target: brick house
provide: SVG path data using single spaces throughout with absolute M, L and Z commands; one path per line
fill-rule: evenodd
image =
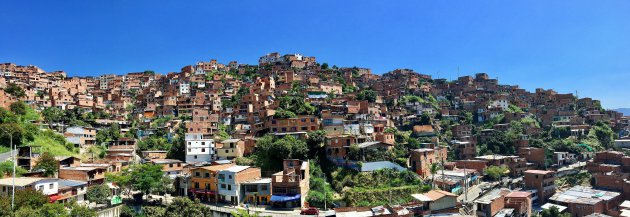
M 551 202 L 558 205 L 566 206 L 569 214 L 570 212 L 572 216 L 584 216 L 595 213 L 600 213 L 605 214 L 615 210 L 616 208 L 622 201 L 621 193 L 617 192 L 598 190 L 588 187 L 581 186 L 577 185 L 563 192 L 559 192 L 553 195 L 550 199 Z
M 217 157 L 220 159 L 232 159 L 236 158 L 241 157 L 244 155 L 245 147 L 245 141 L 244 141 L 240 139 L 228 139 L 220 142 L 220 144 L 217 144 Z
M 153 164 L 162 166 L 162 170 L 164 174 L 172 178 L 174 178 L 177 176 L 182 174 L 183 170 L 183 162 L 179 160 L 175 159 L 151 159 L 149 162 Z
M 191 185 L 187 186 L 189 191 L 194 197 L 199 199 L 203 201 L 214 202 L 218 201 L 218 171 L 229 168 L 236 165 L 232 163 L 228 164 L 223 164 L 208 166 L 198 167 L 190 169 L 191 179 Z
M 314 116 L 310 116 L 304 115 L 306 116 L 299 116 L 296 118 L 272 118 L 266 122 L 266 128 L 268 128 L 270 133 L 276 133 L 299 132 L 306 132 L 318 130 L 320 128 L 319 119 Z
M 309 161 L 302 161 L 294 159 L 285 159 L 283 163 L 283 170 L 272 175 L 272 196 L 270 200 L 272 206 L 277 207 L 301 207 L 303 206 L 310 187 L 310 178 Z
M 518 153 L 519 157 L 524 158 L 528 161 L 527 162 L 532 164 L 531 168 L 539 169 L 545 167 L 546 159 L 545 149 L 541 148 L 529 147 L 521 147 L 523 148 L 519 148 Z
M 430 172 L 431 164 L 435 163 L 439 164 L 445 162 L 447 157 L 447 151 L 445 147 L 439 147 L 435 148 L 426 148 L 416 149 L 411 151 L 409 160 L 410 166 L 412 171 L 423 177 L 427 177 L 432 174 Z
M 64 179 L 82 181 L 87 182 L 88 186 L 103 184 L 105 179 L 105 175 L 106 169 L 101 167 L 90 167 L 81 166 L 77 167 L 67 167 L 59 169 L 59 178 Z
M 524 188 L 529 190 L 533 190 L 532 200 L 533 200 L 540 205 L 546 204 L 548 200 L 555 192 L 556 187 L 554 182 L 556 178 L 555 177 L 555 171 L 533 170 L 526 170 L 524 173 L 524 181 L 525 185 Z

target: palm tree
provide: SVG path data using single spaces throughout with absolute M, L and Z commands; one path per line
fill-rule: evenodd
M 432 188 L 435 188 L 435 184 L 434 181 L 435 177 L 434 177 L 437 172 L 439 168 L 439 165 L 436 163 L 432 163 L 430 167 L 430 172 L 432 175 Z

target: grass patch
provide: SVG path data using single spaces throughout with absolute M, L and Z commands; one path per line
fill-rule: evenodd
M 72 144 L 66 142 L 65 138 L 61 135 L 48 130 L 43 130 L 34 136 L 34 140 L 26 145 L 31 146 L 41 146 L 41 151 L 50 153 L 54 156 L 73 156 L 78 157 L 78 151 L 74 149 Z
M 0 153 L 5 153 L 10 151 L 11 149 L 8 147 L 4 146 L 0 146 Z

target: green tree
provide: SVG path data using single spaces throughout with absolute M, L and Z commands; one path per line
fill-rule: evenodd
M 253 211 L 250 213 L 249 211 L 242 209 L 237 209 L 237 210 L 235 213 L 234 211 L 232 212 L 231 213 L 233 217 L 260 217 L 259 212 L 255 212 Z
M 167 184 L 163 178 L 164 177 L 161 165 L 147 164 L 134 164 L 128 168 L 126 168 L 119 172 L 115 173 L 110 173 L 106 174 L 106 179 L 117 184 L 121 189 L 125 195 L 129 196 L 132 190 L 139 191 L 144 194 L 148 194 L 157 190 L 161 190 L 165 188 L 162 186 Z
M 8 83 L 6 88 L 4 89 L 6 93 L 15 97 L 18 98 L 18 99 L 26 96 L 25 91 L 19 86 L 14 83 Z
M 46 203 L 39 209 L 39 213 L 41 217 L 69 217 L 69 213 L 61 203 Z
M 10 105 L 10 109 L 13 113 L 17 115 L 22 116 L 26 114 L 28 105 L 22 101 L 19 101 L 15 102 Z
M 40 157 L 36 164 L 34 168 L 34 170 L 43 170 L 43 175 L 47 176 L 48 177 L 52 177 L 56 174 L 58 169 L 57 162 L 53 155 L 48 152 L 44 152 Z
M 9 175 L 10 177 L 13 173 L 13 162 L 11 161 L 7 161 L 0 163 L 0 178 L 4 177 L 4 175 Z M 15 168 L 16 170 L 16 177 L 21 177 L 24 173 L 28 172 L 27 170 L 19 166 Z
M 17 123 L 13 122 L 15 123 L 4 123 L 0 124 L 0 144 L 9 147 L 9 146 L 11 142 L 11 134 L 13 141 L 13 145 L 18 147 L 22 145 L 24 141 L 28 140 L 32 140 L 32 135 L 27 134 L 27 131 L 23 128 L 21 124 Z
M 487 175 L 491 178 L 496 181 L 500 179 L 501 176 L 505 174 L 508 170 L 508 168 L 504 166 L 490 166 L 486 168 L 485 173 Z
M 571 215 L 567 213 L 560 213 L 558 208 L 554 206 L 552 206 L 552 207 L 548 209 L 544 209 L 541 213 L 541 216 L 544 217 L 570 217 Z
M 331 207 L 333 201 L 333 197 L 334 191 L 330 185 L 326 181 L 326 176 L 316 160 L 310 160 L 310 189 L 306 199 L 310 206 L 324 208 L 324 202 L 326 202 L 327 207 Z
M 432 163 L 430 166 L 430 172 L 432 176 L 431 175 L 432 179 L 431 181 L 432 183 L 432 188 L 435 188 L 435 175 L 439 169 L 439 165 L 436 163 Z
M 197 200 L 193 201 L 187 198 L 183 197 L 175 197 L 172 202 L 166 206 L 166 217 L 197 217 L 210 216 L 209 212 L 208 207 L 203 205 Z
M 313 159 L 317 157 L 323 150 L 326 136 L 326 131 L 322 130 L 319 130 L 315 131 L 311 131 L 307 133 L 308 137 L 308 139 L 306 140 L 308 147 L 309 152 L 308 156 L 309 159 Z
M 143 206 L 142 209 L 142 214 L 147 217 L 161 217 L 166 216 L 166 208 L 157 206 Z
M 589 133 L 589 137 L 594 138 L 596 138 L 599 142 L 605 149 L 609 149 L 612 147 L 614 140 L 614 132 L 610 127 L 609 125 L 605 123 L 600 121 L 595 124 Z
M 150 136 L 152 137 L 148 137 L 144 138 L 137 143 L 137 152 L 139 155 L 142 151 L 153 150 L 164 150 L 166 151 L 171 149 L 172 144 L 170 144 L 166 138 L 162 137 Z
M 18 117 L 12 112 L 4 108 L 0 107 L 0 123 L 15 123 L 19 122 Z
M 109 200 L 109 198 L 111 195 L 111 191 L 107 185 L 95 185 L 88 187 L 88 189 L 86 195 L 86 199 L 92 202 L 94 202 L 98 204 L 108 204 Z
M 117 123 L 113 123 L 110 127 L 97 131 L 96 138 L 96 144 L 100 145 L 104 143 L 108 143 L 108 142 L 117 140 L 122 137 L 121 136 L 120 131 L 120 127 Z
M 42 112 L 42 117 L 43 115 L 45 122 L 46 120 L 49 124 L 53 123 L 57 123 L 62 121 L 64 116 L 64 111 L 57 107 L 46 107 Z
M 41 215 L 39 212 L 39 210 L 28 207 L 21 207 L 16 211 L 15 211 L 13 216 L 20 217 L 40 217 Z M 7 214 L 5 215 L 1 215 L 4 216 L 12 216 L 11 214 Z
M 280 108 L 276 110 L 274 116 L 272 117 L 277 118 L 293 118 L 297 117 L 297 116 L 294 112 L 290 111 Z
M 315 113 L 316 108 L 309 103 L 305 101 L 304 97 L 302 96 L 284 96 L 279 98 L 279 108 L 278 110 L 282 109 L 286 111 L 290 111 L 296 115 L 311 115 Z M 289 112 L 287 115 L 291 115 Z
M 305 141 L 291 136 L 286 136 L 280 139 L 274 139 L 271 135 L 267 135 L 257 140 L 257 146 L 253 158 L 258 166 L 267 171 L 273 171 L 282 169 L 282 161 L 285 159 L 307 159 L 308 147 Z
M 131 179 L 131 185 L 133 189 L 147 194 L 151 193 L 154 189 L 158 188 L 162 183 L 163 178 L 162 166 L 158 165 L 148 164 L 136 164 L 131 167 L 129 174 L 132 178 Z
M 37 208 L 49 202 L 49 198 L 40 191 L 33 189 L 26 189 L 24 190 L 16 190 L 15 193 L 15 207 L 24 207 Z M 10 196 L 6 198 L 10 201 Z
M 321 68 L 322 69 L 326 70 L 326 69 L 330 68 L 329 67 L 328 63 L 322 63 Z
M 349 160 L 358 161 L 362 160 L 361 159 L 361 151 L 360 147 L 356 144 L 352 144 L 349 149 L 349 151 L 347 154 Z
M 376 101 L 377 95 L 375 91 L 368 89 L 363 89 L 365 90 L 361 90 L 357 95 L 357 100 L 367 100 L 367 101 L 372 103 Z
M 71 207 L 71 210 L 69 216 L 72 217 L 96 217 L 97 215 L 96 211 L 85 206 L 77 205 L 75 205 Z

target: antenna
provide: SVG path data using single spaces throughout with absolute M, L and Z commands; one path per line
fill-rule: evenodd
M 460 68 L 458 65 L 457 70 L 457 78 L 461 77 L 460 76 Z

